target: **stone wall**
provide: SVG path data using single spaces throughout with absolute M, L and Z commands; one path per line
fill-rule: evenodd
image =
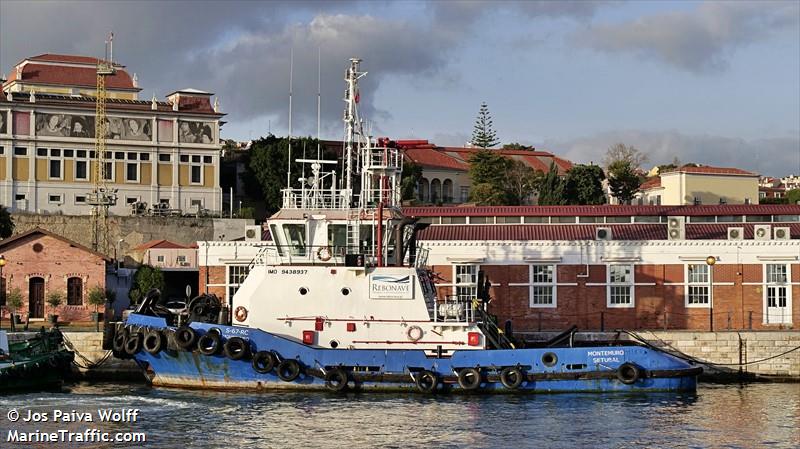
M 224 240 L 233 240 L 244 237 L 245 225 L 253 224 L 253 220 L 245 219 L 223 219 L 180 217 L 150 217 L 110 216 L 108 220 L 109 230 L 108 243 L 104 253 L 113 258 L 119 244 L 120 253 L 126 255 L 126 262 L 132 263 L 133 248 L 151 240 L 164 239 L 174 242 L 188 245 L 198 241 L 215 240 L 220 239 L 224 234 Z M 91 216 L 12 214 L 15 225 L 15 235 L 37 227 L 43 228 L 91 248 L 93 243 Z
M 142 371 L 134 361 L 129 359 L 124 360 L 115 358 L 110 353 L 107 359 L 99 366 L 88 369 L 89 363 L 96 363 L 110 352 L 102 349 L 103 332 L 64 332 L 65 340 L 69 342 L 76 352 L 75 361 L 78 367 L 73 366 L 73 372 L 79 379 L 96 380 L 145 380 Z M 88 362 L 81 357 L 87 358 Z
M 800 349 L 794 351 L 761 363 L 747 364 L 755 361 L 773 357 L 800 346 L 800 331 L 733 331 L 711 332 L 677 331 L 637 331 L 637 335 L 654 346 L 677 351 L 701 360 L 725 365 L 723 366 L 703 365 L 704 371 L 702 378 L 713 380 L 724 380 L 740 378 L 740 374 L 746 378 L 764 378 L 768 379 L 800 381 Z M 622 340 L 627 341 L 634 340 L 629 334 L 613 332 L 578 332 L 575 337 L 577 342 L 596 341 L 612 342 Z M 536 342 L 546 341 L 556 336 L 558 332 L 535 332 L 518 335 L 529 341 Z

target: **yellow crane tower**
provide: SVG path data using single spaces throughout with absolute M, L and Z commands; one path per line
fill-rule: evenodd
M 87 197 L 87 203 L 92 206 L 92 223 L 93 249 L 104 254 L 108 254 L 108 207 L 115 205 L 117 200 L 116 190 L 108 189 L 106 171 L 106 147 L 105 142 L 109 123 L 106 116 L 106 77 L 114 75 L 116 71 L 113 61 L 113 33 L 111 33 L 109 39 L 106 43 L 106 52 L 104 60 L 98 59 L 97 67 L 96 92 L 95 139 L 95 156 L 92 176 L 93 190 Z

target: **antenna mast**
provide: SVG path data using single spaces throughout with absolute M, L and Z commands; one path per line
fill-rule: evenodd
M 358 79 L 366 75 L 366 72 L 359 72 L 359 66 L 361 59 L 355 58 L 351 58 L 349 67 L 346 73 L 345 80 L 347 83 L 347 88 L 345 95 L 346 111 L 345 109 L 344 119 L 346 131 L 345 144 L 345 188 L 352 193 L 353 185 L 353 164 L 355 135 L 362 136 L 361 125 L 357 110 L 357 104 L 359 101 L 359 93 L 357 87 Z
M 293 73 L 293 47 L 290 52 L 290 74 L 289 97 L 289 120 L 288 124 L 289 128 L 288 145 L 287 179 L 287 188 L 291 188 L 291 176 L 292 154 L 292 95 Z
M 321 159 L 320 142 L 320 134 L 321 112 L 321 50 L 318 46 L 318 83 L 317 106 L 317 160 Z

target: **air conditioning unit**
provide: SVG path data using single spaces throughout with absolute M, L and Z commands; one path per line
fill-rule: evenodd
M 596 240 L 612 240 L 613 237 L 611 228 L 607 227 L 599 227 L 595 229 L 596 233 Z
M 787 240 L 791 239 L 791 235 L 790 228 L 788 227 L 777 227 L 775 228 L 774 229 L 774 239 L 777 240 Z
M 742 240 L 744 236 L 744 228 L 742 227 L 729 227 L 728 229 L 727 227 L 727 232 L 728 240 Z
M 771 234 L 771 225 L 754 225 L 754 240 L 771 240 L 772 235 Z
M 245 228 L 245 241 L 262 241 L 262 227 L 259 225 L 246 225 Z
M 685 217 L 681 216 L 669 216 L 667 220 L 667 224 L 668 240 L 685 240 Z

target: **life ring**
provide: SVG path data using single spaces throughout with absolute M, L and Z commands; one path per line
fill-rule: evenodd
M 420 326 L 416 325 L 409 327 L 406 333 L 407 337 L 410 341 L 415 343 L 420 340 L 423 336 L 424 332 Z
M 234 314 L 234 316 L 237 321 L 241 322 L 245 321 L 248 315 L 248 310 L 243 306 L 239 306 L 235 309 Z
M 320 261 L 324 262 L 328 261 L 332 258 L 332 254 L 331 249 L 329 246 L 323 246 L 325 247 L 320 247 L 317 251 L 317 257 Z
M 522 372 L 520 368 L 516 367 L 506 367 L 501 371 L 500 376 L 500 380 L 504 387 L 508 389 L 513 390 L 517 389 L 521 384 L 524 377 Z
M 475 390 L 480 386 L 481 382 L 481 374 L 479 369 L 475 368 L 466 368 L 459 370 L 457 378 L 458 383 L 461 388 L 465 390 Z
M 268 351 L 258 351 L 253 357 L 252 362 L 252 366 L 255 371 L 262 374 L 266 374 L 272 371 L 277 363 L 276 357 L 272 353 Z
M 197 347 L 200 353 L 207 356 L 216 355 L 222 345 L 221 338 L 218 332 L 209 331 L 200 337 L 197 341 Z
M 428 370 L 424 370 L 417 373 L 415 380 L 416 385 L 419 391 L 426 393 L 431 393 L 435 391 L 437 387 L 439 382 L 439 378 L 436 374 Z
M 224 352 L 227 357 L 232 360 L 240 360 L 246 358 L 250 353 L 250 346 L 248 342 L 240 337 L 230 337 L 225 343 L 223 347 Z
M 337 367 L 328 371 L 325 375 L 325 385 L 328 390 L 338 392 L 342 391 L 346 389 L 348 384 L 348 376 L 344 369 Z
M 642 371 L 640 367 L 635 364 L 629 362 L 625 362 L 618 367 L 616 374 L 617 377 L 623 384 L 630 385 L 636 382 L 642 375 Z

